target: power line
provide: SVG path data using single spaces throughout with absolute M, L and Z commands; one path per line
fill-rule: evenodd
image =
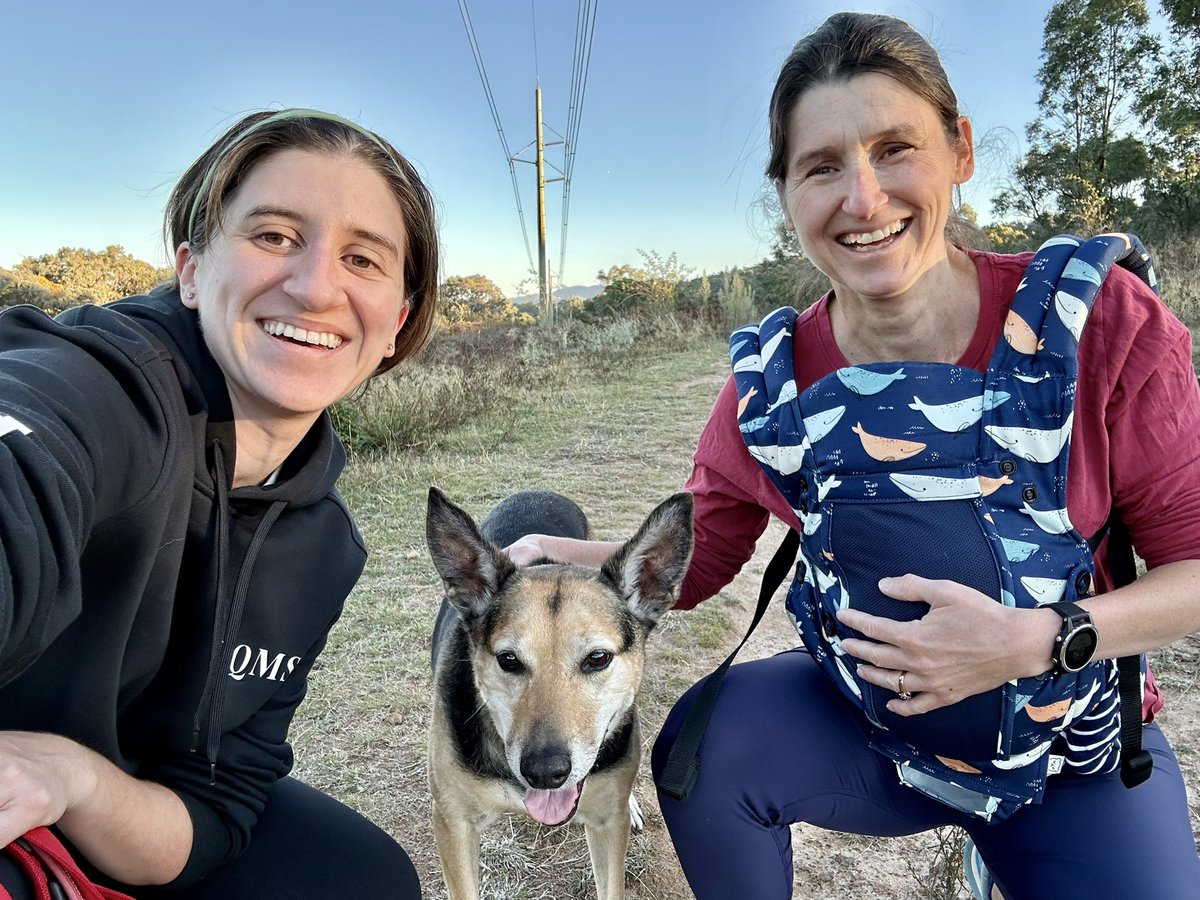
M 564 149 L 564 161 L 561 173 L 563 184 L 561 242 L 558 275 L 561 280 L 564 272 L 569 221 L 570 192 L 580 125 L 589 69 L 598 0 L 578 0 L 566 136 L 561 136 Z M 460 12 L 486 99 L 509 169 L 517 211 L 530 268 L 537 269 L 534 261 L 514 163 L 518 161 L 507 143 L 468 7 L 468 0 L 458 0 Z M 540 90 L 540 63 L 537 39 L 536 0 L 530 0 L 535 73 Z
M 571 155 L 567 167 L 567 173 L 573 171 L 574 148 L 578 133 L 590 62 L 591 49 L 594 33 L 597 0 L 580 0 L 577 8 L 576 45 L 572 76 L 572 82 L 568 120 L 568 137 L 571 142 Z
M 589 68 L 598 0 L 578 0 L 574 51 L 568 111 L 568 121 L 564 145 L 563 192 L 559 276 L 560 280 L 564 274 L 569 218 L 569 199 L 579 130 Z
M 519 191 L 514 162 L 505 138 L 498 111 L 487 76 L 481 52 L 478 45 L 466 0 L 458 0 L 461 15 L 491 115 L 497 130 L 510 172 L 516 205 L 527 255 L 531 270 L 535 268 Z

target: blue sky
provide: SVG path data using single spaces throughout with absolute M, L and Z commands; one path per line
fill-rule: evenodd
M 530 270 L 507 163 L 481 86 L 456 0 L 209 0 L 195 4 L 10 1 L 0 7 L 0 267 L 68 245 L 98 249 L 113 243 L 158 266 L 168 262 L 161 241 L 161 211 L 172 183 L 193 159 L 242 113 L 256 108 L 308 105 L 336 112 L 384 134 L 409 156 L 428 180 L 441 208 L 444 276 L 483 273 L 511 295 Z M 752 264 L 770 253 L 771 224 L 760 211 L 766 150 L 766 108 L 777 69 L 793 43 L 830 14 L 843 9 L 884 12 L 908 19 L 936 45 L 977 136 L 990 135 L 994 150 L 984 154 L 963 198 L 987 218 L 988 199 L 1010 170 L 1036 106 L 1041 30 L 1052 0 L 1013 0 L 1002 7 L 947 0 L 842 3 L 806 0 L 596 0 L 595 27 L 576 150 L 565 259 L 565 283 L 590 285 L 601 268 L 640 261 L 638 249 L 670 255 L 699 272 Z M 534 86 L 541 79 L 545 124 L 566 133 L 577 7 L 571 0 L 469 0 L 469 10 L 510 151 L 534 140 Z M 561 254 L 561 183 L 547 185 L 548 258 L 556 271 Z M 536 249 L 534 166 L 516 165 L 534 260 Z M 561 151 L 550 148 L 547 158 L 562 167 Z

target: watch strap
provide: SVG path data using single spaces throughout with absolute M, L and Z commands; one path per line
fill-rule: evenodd
M 1073 623 L 1078 620 L 1091 623 L 1091 614 L 1073 602 L 1069 601 L 1059 601 L 1051 604 L 1046 604 L 1045 608 L 1053 609 L 1057 613 L 1066 621 Z

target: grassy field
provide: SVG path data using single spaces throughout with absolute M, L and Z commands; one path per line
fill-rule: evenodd
M 341 485 L 371 551 L 369 566 L 313 675 L 311 690 L 294 727 L 299 776 L 341 798 L 394 834 L 414 857 L 428 897 L 445 897 L 431 831 L 424 757 L 430 705 L 430 636 L 441 593 L 424 541 L 424 511 L 428 486 L 436 485 L 479 518 L 505 495 L 525 488 L 549 488 L 570 495 L 586 510 L 598 538 L 623 540 L 661 499 L 678 489 L 691 469 L 691 450 L 727 371 L 724 339 L 674 324 L 654 335 L 652 351 L 633 351 L 631 324 L 588 335 L 570 331 L 534 340 L 515 335 L 452 341 L 358 401 L 354 411 L 340 411 L 343 427 L 362 436 L 362 446 L 379 446 L 380 409 L 410 403 L 414 413 L 391 413 L 392 450 L 355 455 Z M 965 898 L 945 857 L 957 837 L 947 832 L 889 841 L 796 828 L 797 898 Z M 652 637 L 641 706 L 649 742 L 678 694 L 715 666 L 743 633 L 753 608 L 762 564 L 783 533 L 772 530 L 761 552 L 729 589 L 691 613 L 671 613 Z M 484 897 L 529 900 L 595 897 L 581 827 L 545 829 L 515 819 L 488 832 L 483 851 Z M 689 896 L 658 813 L 646 762 L 638 789 L 649 827 L 632 842 L 626 873 L 629 896 L 643 900 L 675 900 Z M 1168 729 L 1177 728 L 1193 794 L 1200 785 L 1197 727 L 1200 642 L 1194 639 L 1164 651 L 1160 676 L 1172 697 Z M 750 658 L 796 643 L 778 605 L 742 658 Z M 413 424 L 440 415 L 434 434 Z M 1200 806 L 1193 806 L 1193 819 L 1200 827 Z

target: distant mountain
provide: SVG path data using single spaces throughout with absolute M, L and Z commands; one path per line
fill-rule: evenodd
M 558 300 L 568 300 L 574 298 L 588 299 L 603 291 L 604 285 L 597 285 L 559 287 L 553 290 L 554 297 Z M 539 295 L 535 293 L 511 298 L 514 304 L 519 305 L 539 302 Z

